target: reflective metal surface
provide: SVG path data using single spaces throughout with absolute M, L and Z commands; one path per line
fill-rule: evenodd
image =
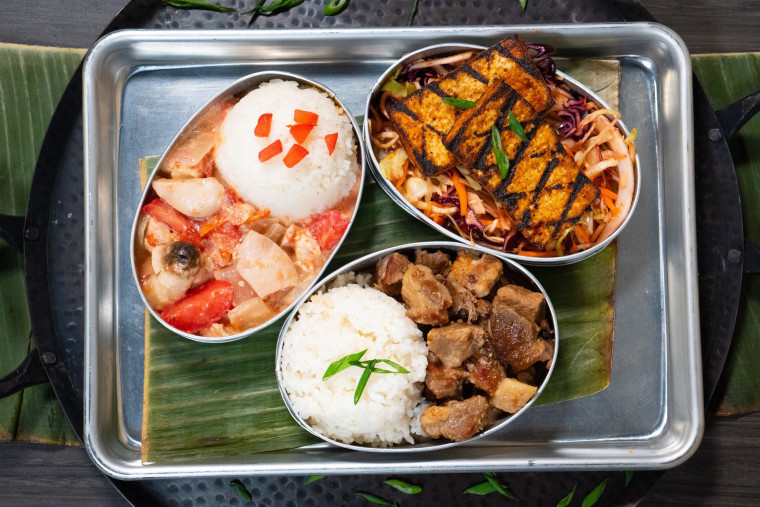
M 546 25 L 330 30 L 118 32 L 96 45 L 88 58 L 84 100 L 86 232 L 85 413 L 85 444 L 94 461 L 110 475 L 122 478 L 325 473 L 334 474 L 614 468 L 623 469 L 666 468 L 684 461 L 700 442 L 703 427 L 695 255 L 691 81 L 690 61 L 682 43 L 670 30 L 655 24 Z M 322 444 L 290 451 L 245 455 L 207 462 L 142 464 L 140 457 L 144 355 L 143 307 L 129 269 L 130 225 L 141 193 L 136 162 L 143 156 L 162 153 L 176 132 L 198 108 L 224 86 L 254 71 L 273 70 L 292 71 L 329 86 L 354 115 L 363 112 L 369 89 L 396 59 L 418 48 L 449 41 L 487 45 L 515 33 L 529 40 L 553 44 L 562 58 L 612 58 L 620 60 L 620 109 L 629 126 L 637 128 L 642 184 L 637 212 L 618 239 L 614 359 L 611 384 L 604 391 L 584 399 L 532 408 L 502 432 L 456 448 L 401 457 L 369 455 Z
M 312 434 L 336 446 L 351 450 L 387 454 L 392 454 L 442 450 L 461 445 L 471 444 L 477 440 L 499 432 L 525 412 L 541 394 L 549 380 L 554 369 L 559 347 L 559 333 L 555 311 L 548 294 L 538 280 L 527 270 L 511 260 L 502 259 L 504 274 L 510 281 L 536 292 L 541 292 L 546 298 L 549 326 L 554 332 L 554 352 L 549 369 L 535 394 L 524 407 L 514 414 L 504 413 L 485 429 L 469 439 L 459 442 L 454 442 L 443 439 L 412 444 L 401 444 L 388 447 L 375 447 L 357 444 L 349 444 L 328 437 L 316 430 L 297 413 L 283 384 L 282 371 L 280 367 L 282 351 L 289 327 L 302 305 L 339 275 L 349 272 L 375 272 L 375 267 L 380 259 L 393 252 L 398 252 L 412 259 L 416 248 L 432 251 L 441 250 L 453 256 L 462 251 L 472 252 L 478 255 L 487 250 L 450 242 L 421 242 L 392 247 L 360 258 L 331 273 L 299 299 L 292 312 L 283 325 L 278 339 L 275 370 L 281 395 L 287 408 L 299 425 Z

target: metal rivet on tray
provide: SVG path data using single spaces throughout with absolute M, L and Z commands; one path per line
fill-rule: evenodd
M 742 257 L 742 253 L 738 250 L 736 249 L 732 249 L 730 250 L 729 250 L 727 258 L 728 262 L 732 264 L 736 264 L 740 262 Z
M 37 241 L 39 238 L 40 233 L 38 229 L 35 227 L 30 227 L 32 226 L 25 228 L 25 238 L 28 240 L 33 241 Z
M 708 131 L 708 137 L 711 141 L 716 142 L 721 140 L 723 136 L 721 130 L 718 128 L 713 128 Z
M 41 355 L 41 359 L 43 363 L 48 365 L 53 364 L 56 362 L 56 356 L 54 353 L 50 352 L 46 352 Z

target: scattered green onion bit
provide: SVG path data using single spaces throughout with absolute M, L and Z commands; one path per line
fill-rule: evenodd
M 357 385 L 354 397 L 354 404 L 357 405 L 360 398 L 372 373 L 391 374 L 401 373 L 405 374 L 410 372 L 399 364 L 387 359 L 375 359 L 367 361 L 360 361 L 361 357 L 367 352 L 367 348 L 363 351 L 348 355 L 330 364 L 324 374 L 322 379 L 323 381 L 330 377 L 351 366 L 359 367 L 365 369 Z M 395 371 L 378 368 L 375 366 L 379 363 L 384 363 L 392 367 Z
M 600 484 L 585 497 L 582 503 L 582 507 L 590 507 L 594 505 L 599 499 L 603 493 L 609 478 L 605 478 Z
M 363 128 L 365 117 L 364 115 L 358 115 L 354 117 L 357 124 L 360 129 Z
M 337 14 L 344 10 L 348 4 L 350 0 L 331 0 L 324 8 L 323 13 L 327 16 L 332 16 Z
M 372 494 L 368 493 L 360 492 L 356 492 L 355 495 L 358 495 L 373 503 L 383 505 L 392 505 L 392 503 L 382 498 Z
M 462 109 L 468 109 L 475 108 L 478 104 L 475 102 L 466 100 L 453 97 L 442 97 L 442 102 L 448 105 L 456 107 Z
M 500 170 L 502 179 L 506 178 L 509 170 L 509 162 L 503 150 L 500 134 L 495 125 L 494 125 L 491 132 L 492 136 L 492 149 L 498 166 Z
M 244 500 L 249 502 L 252 501 L 252 497 L 247 489 L 239 479 L 233 479 L 228 485 L 237 489 L 238 493 Z
M 224 13 L 237 12 L 235 9 L 207 2 L 203 0 L 162 0 L 167 4 L 179 9 L 193 9 L 206 10 Z
M 413 3 L 412 9 L 409 20 L 408 21 L 407 26 L 412 26 L 413 24 L 414 19 L 417 13 L 418 7 L 418 0 L 414 0 Z
M 523 128 L 519 121 L 517 120 L 512 111 L 509 111 L 509 121 L 510 129 L 515 132 L 516 135 L 521 138 L 525 143 L 529 142 Z
M 518 0 L 521 7 L 523 11 L 526 9 L 527 3 L 528 0 Z
M 517 498 L 509 489 L 498 477 L 495 473 L 485 473 L 484 475 L 488 482 L 492 484 L 495 490 L 502 495 L 514 500 L 517 500 Z
M 466 494 L 483 495 L 487 495 L 492 493 L 496 491 L 496 490 L 492 483 L 488 481 L 484 481 L 468 488 L 463 492 Z
M 323 381 L 330 377 L 351 366 L 351 361 L 358 361 L 367 351 L 367 349 L 363 350 L 363 351 L 348 355 L 330 364 L 324 374 L 322 379 Z
M 573 487 L 572 491 L 565 497 L 558 502 L 556 507 L 567 507 L 572 500 L 576 491 L 577 486 L 577 482 Z
M 311 475 L 304 481 L 304 485 L 306 485 L 319 480 L 327 476 L 323 475 Z
M 390 479 L 383 482 L 389 485 L 398 490 L 406 494 L 412 495 L 420 493 L 423 489 L 421 487 L 413 484 L 407 483 L 403 481 L 396 479 Z
M 633 476 L 633 471 L 625 471 L 625 486 L 627 487 L 629 484 Z

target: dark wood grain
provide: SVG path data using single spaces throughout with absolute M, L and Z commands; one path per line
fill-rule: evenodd
M 650 506 L 675 505 L 755 505 L 760 503 L 760 412 L 733 418 L 708 418 L 703 442 L 693 457 L 683 465 L 667 472 L 641 505 Z M 89 460 L 84 449 L 19 443 L 0 443 L 0 505 L 123 505 L 127 504 Z M 126 2 L 125 0 L 0 0 L 0 42 L 87 48 Z M 671 27 L 682 37 L 693 54 L 715 52 L 760 51 L 760 0 L 641 0 L 642 4 L 662 23 Z

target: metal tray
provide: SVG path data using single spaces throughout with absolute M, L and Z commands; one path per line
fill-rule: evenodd
M 684 44 L 672 31 L 654 23 L 617 24 L 319 30 L 233 31 L 121 31 L 98 41 L 86 58 L 84 73 L 84 124 L 86 212 L 85 445 L 93 461 L 107 474 L 123 479 L 244 474 L 307 474 L 406 473 L 499 470 L 650 469 L 674 467 L 689 457 L 702 439 L 703 423 L 696 274 L 690 60 Z M 487 45 L 515 32 L 527 40 L 553 44 L 561 58 L 615 58 L 621 62 L 620 108 L 628 126 L 637 128 L 642 177 L 641 199 L 635 216 L 618 240 L 615 340 L 611 385 L 604 391 L 580 400 L 533 408 L 502 433 L 457 448 L 411 457 L 383 457 L 340 449 L 321 444 L 293 450 L 178 464 L 140 462 L 144 355 L 143 306 L 129 272 L 129 228 L 141 191 L 135 168 L 140 157 L 162 153 L 178 129 L 214 93 L 237 78 L 259 70 L 284 70 L 304 75 L 331 87 L 353 114 L 362 113 L 368 90 L 388 65 L 407 52 L 423 46 L 451 41 Z

